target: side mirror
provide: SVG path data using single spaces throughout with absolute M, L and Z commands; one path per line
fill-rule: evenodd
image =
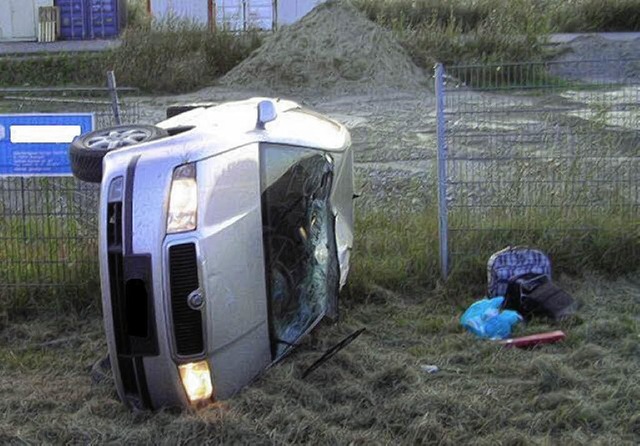
M 277 118 L 277 114 L 275 106 L 272 101 L 268 100 L 263 100 L 258 105 L 258 114 L 256 127 L 264 131 L 266 123 L 273 121 Z

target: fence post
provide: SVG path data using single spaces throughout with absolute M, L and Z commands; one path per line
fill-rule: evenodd
M 272 0 L 272 27 L 271 31 L 276 31 L 278 28 L 278 0 Z
M 246 32 L 248 29 L 248 21 L 247 17 L 248 15 L 247 0 L 242 0 L 241 7 L 242 5 L 242 15 L 243 25 L 242 30 Z
M 446 137 L 445 100 L 444 68 L 442 64 L 438 63 L 435 67 L 436 118 L 437 152 L 438 176 L 438 201 L 439 231 L 439 250 L 441 273 L 442 279 L 447 280 L 449 271 L 448 222 L 447 187 L 447 159 L 448 153 Z
M 116 125 L 121 125 L 120 107 L 117 90 L 115 75 L 113 71 L 107 71 L 107 83 L 110 95 L 112 108 L 114 119 Z
M 27 219 L 27 214 L 25 209 L 26 207 L 25 195 L 25 191 L 24 176 L 20 175 L 20 192 L 21 196 L 20 197 L 21 203 L 20 209 L 21 207 L 22 226 L 23 240 L 26 244 L 27 240 L 27 228 L 28 224 Z

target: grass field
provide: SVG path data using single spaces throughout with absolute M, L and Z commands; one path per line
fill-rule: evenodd
M 558 325 L 540 319 L 516 328 L 515 336 L 562 328 L 568 335 L 566 342 L 526 350 L 506 349 L 490 341 L 479 340 L 461 329 L 458 319 L 467 306 L 482 295 L 484 258 L 466 264 L 468 270 L 445 285 L 438 281 L 436 221 L 428 215 L 404 216 L 402 227 L 396 219 L 361 212 L 357 227 L 358 238 L 351 283 L 342 296 L 341 323 L 321 326 L 290 356 L 232 399 L 199 411 L 130 412 L 118 399 L 111 376 L 96 382 L 90 369 L 107 351 L 99 313 L 97 289 L 80 294 L 79 299 L 64 306 L 64 296 L 40 296 L 34 301 L 18 302 L 0 329 L 0 444 L 104 444 L 303 444 L 636 444 L 640 436 L 640 283 L 634 270 L 617 278 L 599 273 L 556 274 L 557 282 L 582 303 L 577 318 Z M 303 380 L 302 373 L 325 350 L 351 332 L 366 327 L 365 334 Z M 421 365 L 436 365 L 440 370 L 432 375 L 422 370 Z M 583 267 L 604 267 L 612 261 L 592 261 Z
M 640 282 L 631 277 L 607 280 L 589 273 L 579 278 L 560 278 L 560 284 L 584 304 L 575 320 L 559 326 L 569 335 L 564 343 L 527 350 L 506 349 L 491 342 L 478 340 L 461 330 L 457 320 L 464 307 L 478 295 L 449 299 L 437 290 L 397 293 L 373 284 L 366 290 L 343 301 L 343 322 L 335 326 L 321 326 L 295 353 L 231 400 L 196 412 L 131 413 L 118 401 L 111 379 L 93 383 L 88 370 L 104 354 L 106 347 L 98 316 L 59 315 L 11 325 L 0 333 L 0 443 L 99 444 L 105 443 L 132 444 L 488 444 L 637 444 L 640 434 L 640 319 Z M 300 374 L 330 345 L 361 326 L 368 330 L 347 348 L 303 380 Z M 517 328 L 517 335 L 558 328 L 541 320 Z M 440 371 L 432 375 L 421 371 L 421 365 L 437 365 Z

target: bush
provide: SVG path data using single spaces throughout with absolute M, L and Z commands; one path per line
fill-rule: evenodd
M 127 5 L 127 27 L 134 27 L 149 26 L 151 22 L 151 17 L 148 12 L 146 2 L 145 0 L 127 0 L 126 7 Z
M 25 86 L 30 85 L 34 86 L 70 84 L 83 85 L 105 85 L 105 74 L 108 65 L 104 54 L 92 53 L 69 53 L 53 55 L 22 58 L 10 58 L 0 59 L 0 86 Z
M 261 43 L 257 33 L 235 34 L 224 30 L 214 31 L 195 23 L 168 17 L 166 21 L 146 26 L 129 27 L 122 36 L 122 45 L 114 51 L 112 65 L 120 83 L 138 87 L 146 91 L 163 92 L 183 92 L 207 85 L 225 73 L 242 60 Z
M 499 0 L 355 0 L 356 4 L 368 15 L 370 19 L 388 27 L 399 24 L 403 27 L 410 28 L 428 23 L 435 25 L 441 29 L 455 23 L 462 33 L 468 33 L 478 29 L 493 18 L 508 16 L 515 24 L 522 25 L 523 21 L 532 24 L 541 18 L 552 26 L 550 32 L 636 31 L 640 30 L 640 0 L 566 0 L 561 2 L 556 0 L 517 1 Z
M 640 30 L 640 0 L 571 0 L 548 5 L 553 12 L 551 17 L 553 28 L 559 32 L 595 32 L 636 31 Z
M 539 3 L 522 0 L 480 0 L 476 2 L 470 2 L 458 0 L 411 1 L 407 0 L 357 0 L 356 4 L 374 21 L 393 30 L 412 56 L 417 64 L 425 68 L 431 68 L 436 61 L 451 64 L 508 61 L 516 62 L 521 61 L 541 60 L 544 56 L 543 37 L 550 31 L 550 21 L 545 10 Z

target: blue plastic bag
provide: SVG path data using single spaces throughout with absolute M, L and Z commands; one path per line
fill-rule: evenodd
M 504 339 L 510 336 L 513 325 L 522 320 L 522 316 L 517 312 L 510 310 L 500 311 L 504 298 L 500 296 L 489 299 L 484 299 L 474 302 L 462 315 L 460 321 L 465 328 L 480 337 L 492 339 Z

